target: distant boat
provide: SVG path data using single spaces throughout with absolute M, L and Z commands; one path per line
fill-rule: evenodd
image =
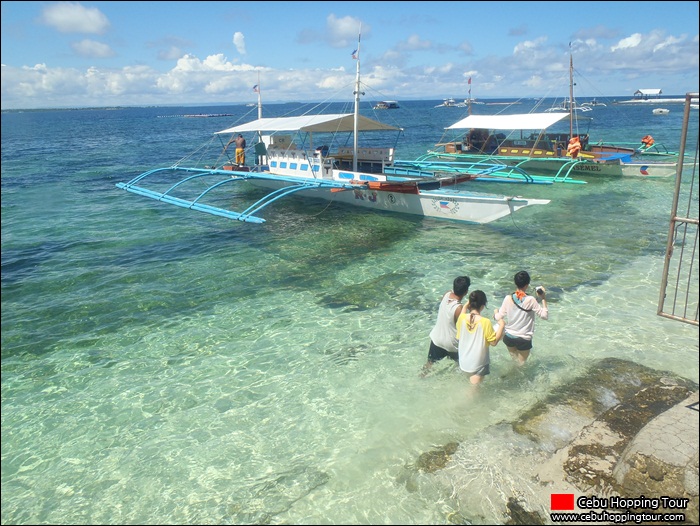
M 399 106 L 397 101 L 380 101 L 372 108 L 375 109 L 399 109 Z
M 485 103 L 472 98 L 467 98 L 469 99 L 464 99 L 464 101 L 456 104 L 456 106 L 461 107 L 467 107 L 470 105 L 481 105 L 485 104 Z
M 594 98 L 589 102 L 585 102 L 580 106 L 589 107 L 596 107 L 600 106 L 602 107 L 606 107 L 607 105 L 598 101 Z
M 663 108 L 655 108 L 657 109 L 653 109 L 652 112 L 655 115 L 666 115 L 670 113 L 670 110 Z
M 443 103 L 435 106 L 436 108 L 441 107 L 457 107 L 458 105 L 455 100 L 454 98 L 447 98 L 443 100 Z
M 584 112 L 592 111 L 592 104 L 588 103 L 584 103 L 580 105 L 574 100 L 573 106 L 569 99 L 564 99 L 561 103 L 550 108 L 543 110 L 546 112 L 568 112 L 572 110 Z
M 183 117 L 190 118 L 200 118 L 221 117 L 229 117 L 234 116 L 234 114 L 226 113 L 220 113 L 218 114 L 187 114 L 183 115 Z

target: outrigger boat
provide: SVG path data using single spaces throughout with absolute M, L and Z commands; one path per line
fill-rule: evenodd
M 144 172 L 127 183 L 117 183 L 118 188 L 166 203 L 244 222 L 262 223 L 266 220 L 258 214 L 265 208 L 286 196 L 296 195 L 327 200 L 372 210 L 407 214 L 468 223 L 488 223 L 509 215 L 526 206 L 547 204 L 550 200 L 480 193 L 454 188 L 457 184 L 474 179 L 495 169 L 485 167 L 439 176 L 403 176 L 392 174 L 387 168 L 393 164 L 394 148 L 358 146 L 358 133 L 364 131 L 389 132 L 402 130 L 359 115 L 360 69 L 358 58 L 355 86 L 355 113 L 273 118 L 263 118 L 259 95 L 258 119 L 217 132 L 219 138 L 254 132 L 259 140 L 253 145 L 256 159 L 253 167 L 233 162 L 227 148 L 231 140 L 223 147 L 223 153 L 229 160 L 221 165 L 185 166 L 181 163 Z M 228 200 L 215 190 L 241 182 L 246 182 L 272 191 L 239 212 L 220 204 Z M 334 142 L 342 132 L 349 132 L 353 140 L 352 145 L 333 148 L 318 140 L 318 134 L 330 135 Z M 143 185 L 147 178 L 155 187 Z M 185 178 L 180 180 L 176 176 L 185 173 Z M 295 132 L 298 141 L 289 132 Z
M 668 177 L 676 173 L 676 162 L 634 161 L 634 150 L 602 145 L 589 145 L 587 134 L 578 136 L 579 147 L 576 156 L 572 156 L 570 145 L 572 133 L 550 133 L 545 130 L 555 123 L 568 117 L 568 113 L 530 113 L 507 115 L 471 115 L 449 126 L 447 130 L 469 130 L 462 141 L 442 143 L 443 151 L 432 150 L 415 161 L 441 160 L 498 162 L 519 168 L 528 173 L 551 176 L 553 181 L 566 181 L 569 177 L 614 176 Z M 509 137 L 499 131 L 510 131 Z
M 666 160 L 674 158 L 673 153 L 651 148 L 654 143 L 650 136 L 643 137 L 641 146 L 636 148 L 598 143 L 589 143 L 588 133 L 574 133 L 574 103 L 562 107 L 566 112 L 550 112 L 507 115 L 470 115 L 449 126 L 446 130 L 469 130 L 461 140 L 438 143 L 437 147 L 443 147 L 443 151 L 433 150 L 415 160 L 418 163 L 440 161 L 497 162 L 519 168 L 525 172 L 551 178 L 552 182 L 570 182 L 570 177 L 607 176 L 667 177 L 675 175 L 678 162 L 660 162 L 656 159 Z M 547 129 L 567 117 L 569 121 L 569 132 L 552 133 Z M 573 91 L 573 58 L 570 52 L 569 79 L 569 101 L 575 101 Z M 507 137 L 502 131 L 510 132 Z

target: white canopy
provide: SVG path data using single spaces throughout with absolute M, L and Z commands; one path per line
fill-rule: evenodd
M 569 113 L 527 113 L 529 114 L 495 115 L 471 115 L 451 125 L 446 129 L 468 129 L 479 128 L 483 129 L 518 130 L 542 130 L 565 118 L 569 117 Z
M 636 95 L 659 95 L 663 92 L 662 91 L 661 89 L 639 89 L 633 94 Z
M 269 133 L 287 131 L 318 132 L 326 132 L 330 133 L 341 132 L 352 132 L 354 128 L 354 114 L 329 114 L 325 115 L 311 115 L 294 117 L 262 118 L 251 122 L 240 124 L 215 133 L 218 134 L 227 134 L 247 132 L 265 132 Z M 378 122 L 360 115 L 358 119 L 358 131 L 387 130 L 401 130 L 398 128 Z

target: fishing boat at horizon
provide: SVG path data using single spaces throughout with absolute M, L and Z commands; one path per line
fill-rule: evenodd
M 399 109 L 400 107 L 397 101 L 385 100 L 387 101 L 381 101 L 377 102 L 373 108 L 373 109 L 377 110 L 378 109 Z
M 435 106 L 435 108 L 446 107 L 460 107 L 458 102 L 457 104 L 456 99 L 449 97 L 451 98 L 445 98 L 442 103 Z

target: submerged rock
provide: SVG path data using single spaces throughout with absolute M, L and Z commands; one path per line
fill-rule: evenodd
M 451 458 L 451 457 L 457 450 L 460 445 L 456 442 L 451 442 L 439 448 L 422 454 L 419 457 L 416 463 L 416 468 L 422 471 L 430 473 L 434 472 L 445 467 Z
M 527 511 L 519 501 L 512 497 L 508 499 L 507 507 L 509 518 L 505 523 L 507 525 L 543 525 L 545 523 L 541 515 L 537 512 Z
M 698 384 L 689 380 L 623 360 L 608 358 L 596 362 L 587 372 L 568 384 L 560 386 L 510 424 L 492 426 L 455 448 L 453 444 L 420 456 L 415 468 L 433 477 L 433 484 L 445 489 L 445 499 L 454 499 L 456 509 L 468 510 L 472 517 L 492 517 L 484 521 L 511 524 L 541 524 L 549 522 L 551 493 L 562 493 L 601 497 L 616 495 L 627 498 L 671 496 L 687 503 L 687 508 L 667 511 L 686 513 L 686 520 L 697 525 L 698 509 L 698 412 L 685 408 L 686 412 L 674 413 L 697 398 Z M 510 444 L 508 451 L 492 451 L 491 441 Z

